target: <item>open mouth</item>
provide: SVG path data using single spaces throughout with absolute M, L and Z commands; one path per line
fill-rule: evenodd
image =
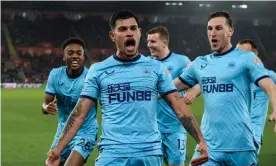
M 211 40 L 212 44 L 217 44 L 218 42 L 218 40 L 217 39 L 213 39 Z
M 77 67 L 79 65 L 79 61 L 75 60 L 74 59 L 71 63 L 73 67 Z
M 128 52 L 132 52 L 135 51 L 135 47 L 136 43 L 134 39 L 128 39 L 127 41 L 126 39 L 125 45 Z

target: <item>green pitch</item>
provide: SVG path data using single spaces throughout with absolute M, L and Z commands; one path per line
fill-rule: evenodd
M 46 155 L 53 140 L 57 124 L 57 116 L 52 116 L 50 115 L 46 116 L 41 113 L 41 105 L 43 101 L 44 93 L 43 89 L 2 89 L 1 99 L 2 134 L 1 132 L 2 139 L 1 146 L 2 154 L 1 158 L 2 166 L 44 166 L 44 162 L 46 158 Z M 273 133 L 273 124 L 267 123 L 264 136 L 263 144 L 259 158 L 260 166 L 276 165 L 276 134 Z M 197 119 L 200 121 L 203 110 L 203 100 L 200 98 L 190 107 Z M 188 135 L 187 160 L 190 161 L 194 151 L 195 143 Z M 95 149 L 92 155 L 89 159 L 86 165 L 93 166 L 97 155 L 97 149 Z M 98 113 L 99 124 L 101 124 L 100 113 Z M 188 165 L 187 161 L 186 165 Z

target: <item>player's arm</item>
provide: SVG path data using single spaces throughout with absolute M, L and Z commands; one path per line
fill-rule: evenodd
M 42 113 L 45 114 L 50 114 L 55 115 L 57 113 L 57 109 L 56 104 L 55 95 L 50 94 L 46 93 L 44 99 L 44 103 L 42 105 Z
M 42 113 L 45 114 L 49 114 L 53 115 L 57 114 L 56 100 L 55 98 L 56 94 L 55 85 L 55 81 L 57 77 L 57 69 L 52 69 L 49 75 L 45 91 L 44 102 L 42 105 Z
M 187 92 L 183 97 L 184 102 L 187 104 L 192 104 L 194 101 L 196 97 L 200 96 L 201 93 L 200 86 L 201 85 L 197 84 L 190 90 L 192 91 Z
M 82 125 L 88 113 L 95 103 L 93 100 L 86 98 L 80 98 L 77 103 L 75 107 L 71 113 L 64 128 L 59 140 L 55 149 L 56 152 L 61 153 L 65 146 L 67 146 L 73 137 L 75 136 L 79 129 Z
M 259 87 L 261 87 L 266 93 L 269 97 L 269 99 L 271 103 L 273 112 L 272 113 L 270 117 L 269 118 L 270 121 L 275 121 L 276 123 L 276 87 L 274 83 L 271 79 L 267 77 L 268 78 L 265 78 L 261 79 L 258 83 Z
M 180 77 L 178 77 L 173 80 L 173 81 L 175 85 L 178 90 L 179 91 L 186 90 L 190 88 L 191 88 L 188 84 L 184 83 L 183 79 L 182 81 Z
M 173 109 L 179 120 L 187 131 L 191 134 L 198 144 L 205 142 L 202 133 L 196 120 L 187 106 L 183 101 L 181 97 L 178 92 L 174 92 L 165 96 L 164 98 L 168 104 Z

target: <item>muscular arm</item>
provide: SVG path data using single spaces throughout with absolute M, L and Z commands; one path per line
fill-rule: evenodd
M 66 145 L 68 145 L 71 140 L 76 134 L 83 123 L 88 113 L 95 103 L 91 100 L 86 98 L 80 98 L 77 103 L 75 107 L 68 118 L 67 122 L 60 137 L 57 145 L 55 149 L 55 151 L 57 151 L 59 153 L 63 150 Z
M 196 120 L 185 103 L 182 100 L 178 92 L 173 92 L 175 93 L 171 93 L 165 96 L 165 99 L 168 104 L 173 109 L 179 120 L 182 124 L 183 126 L 191 135 L 196 141 L 197 143 L 204 142 L 205 142 L 203 135 Z
M 183 83 L 179 78 L 176 78 L 173 80 L 175 85 L 178 90 L 178 91 L 185 90 L 189 89 L 190 87 L 190 86 Z
M 55 97 L 56 96 L 52 95 L 46 93 L 44 99 L 44 103 L 42 105 L 42 113 L 45 114 L 50 114 L 46 112 L 46 104 L 47 106 L 50 102 L 54 101 Z
M 261 87 L 266 93 L 269 97 L 273 110 L 274 111 L 276 111 L 276 87 L 272 80 L 269 78 L 263 78 L 265 79 L 261 79 L 258 83 L 259 87 Z

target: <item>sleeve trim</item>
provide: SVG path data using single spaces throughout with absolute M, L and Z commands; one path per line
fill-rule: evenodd
M 84 98 L 89 99 L 95 102 L 96 103 L 97 103 L 97 99 L 86 95 L 80 95 L 80 98 Z
M 174 90 L 171 90 L 161 95 L 162 97 L 163 98 L 169 94 L 172 93 L 179 91 L 176 89 L 172 89 Z
M 180 77 L 178 77 L 180 81 L 184 84 L 188 85 L 190 88 L 194 86 L 190 84 Z
M 45 93 L 49 95 L 55 96 L 57 94 L 49 92 L 46 91 Z
M 258 86 L 259 86 L 258 83 L 259 81 L 270 76 L 266 75 L 265 75 L 260 77 L 255 81 L 255 85 Z

